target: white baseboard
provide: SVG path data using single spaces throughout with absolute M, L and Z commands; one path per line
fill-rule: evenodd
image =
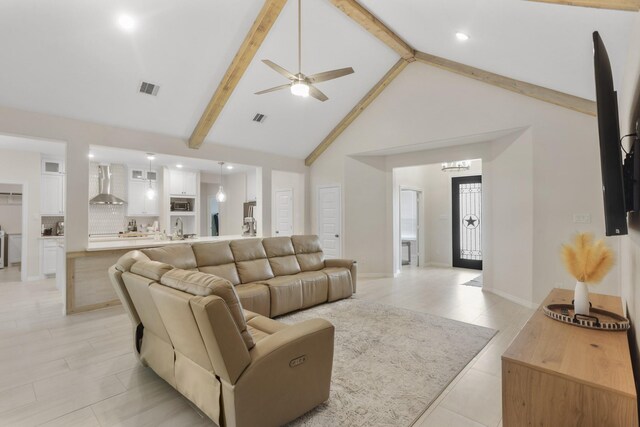
M 537 309 L 539 305 L 527 300 L 520 298 L 499 290 L 483 287 L 483 291 L 489 292 L 504 298 L 508 300 L 523 306 L 534 309 Z
M 36 276 L 29 276 L 27 277 L 27 281 L 36 281 L 43 280 L 47 277 L 43 275 L 38 275 Z

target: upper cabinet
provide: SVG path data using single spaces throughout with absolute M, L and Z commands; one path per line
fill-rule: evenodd
M 157 180 L 157 172 L 153 170 L 135 169 L 130 167 L 129 172 L 128 191 L 127 216 L 159 216 L 159 200 L 161 196 L 158 191 Z M 150 187 L 154 190 L 155 196 L 150 200 L 147 194 Z
M 195 197 L 197 194 L 197 172 L 174 170 L 169 170 L 169 185 L 170 195 L 177 196 L 191 196 Z
M 41 181 L 41 202 L 40 211 L 41 215 L 60 216 L 64 215 L 65 198 L 64 177 L 64 161 L 44 159 L 42 160 Z

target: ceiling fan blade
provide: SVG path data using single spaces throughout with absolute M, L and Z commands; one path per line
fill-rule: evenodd
M 293 80 L 297 79 L 297 77 L 282 67 L 269 60 L 262 60 L 263 64 L 264 63 L 277 72 L 291 80 Z
M 353 68 L 349 67 L 345 68 L 339 69 L 318 73 L 307 77 L 307 78 L 311 83 L 317 83 L 334 79 L 348 75 L 354 73 Z
M 320 101 L 324 102 L 324 101 L 328 100 L 328 97 L 323 93 L 312 85 L 309 85 L 309 95 Z
M 282 85 L 274 87 L 264 90 L 254 93 L 257 95 L 263 94 L 280 90 L 288 88 L 292 85 L 289 84 L 286 84 Z

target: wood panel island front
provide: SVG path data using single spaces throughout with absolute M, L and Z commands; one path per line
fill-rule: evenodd
M 89 311 L 121 304 L 108 277 L 108 268 L 114 264 L 120 257 L 131 250 L 178 244 L 232 240 L 247 238 L 242 236 L 216 236 L 214 237 L 203 237 L 184 240 L 123 239 L 125 238 L 89 242 L 86 251 L 66 252 L 66 313 L 70 314 Z

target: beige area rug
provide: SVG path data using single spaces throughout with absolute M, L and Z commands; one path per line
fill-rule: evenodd
M 359 300 L 353 298 L 319 306 L 314 308 L 278 318 L 277 320 L 290 324 L 317 317 L 326 319 L 336 326 L 333 371 L 330 400 L 292 422 L 290 426 L 411 426 L 455 377 L 489 341 L 497 331 L 436 316 Z

